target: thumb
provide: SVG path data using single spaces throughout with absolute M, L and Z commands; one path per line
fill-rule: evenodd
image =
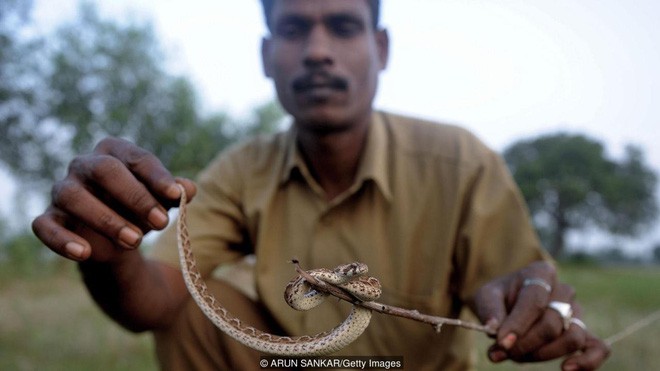
M 504 290 L 502 283 L 498 281 L 487 283 L 487 284 L 480 288 L 475 295 L 473 309 L 480 322 L 493 330 L 497 330 L 507 315 Z

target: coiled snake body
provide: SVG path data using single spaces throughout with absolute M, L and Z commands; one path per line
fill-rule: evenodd
M 289 356 L 305 356 L 330 354 L 339 350 L 351 343 L 364 331 L 370 322 L 371 310 L 360 306 L 354 305 L 348 317 L 339 325 L 330 331 L 311 336 L 290 337 L 273 335 L 243 324 L 220 304 L 210 292 L 197 268 L 191 248 L 186 222 L 186 196 L 184 188 L 180 185 L 181 197 L 177 227 L 178 247 L 182 272 L 187 287 L 194 300 L 208 318 L 222 331 L 244 345 L 267 354 Z M 357 299 L 363 301 L 375 300 L 380 294 L 380 285 L 377 279 L 363 276 L 367 270 L 366 264 L 358 263 L 350 263 L 338 267 L 333 270 L 323 269 L 311 270 L 307 272 L 317 279 L 340 287 L 352 294 Z M 298 276 L 288 283 L 284 296 L 288 304 L 298 310 L 310 309 L 321 303 L 327 294 L 314 290 L 303 277 Z

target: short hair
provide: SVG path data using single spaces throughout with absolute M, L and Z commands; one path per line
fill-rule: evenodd
M 380 20 L 380 0 L 365 0 L 368 4 L 371 12 L 372 18 L 372 27 L 377 30 Z M 261 0 L 262 8 L 263 6 L 264 19 L 267 27 L 270 29 L 271 25 L 271 20 L 272 10 L 275 0 Z

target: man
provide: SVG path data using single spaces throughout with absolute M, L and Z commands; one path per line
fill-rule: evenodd
M 164 369 L 258 369 L 258 355 L 214 329 L 188 297 L 177 263 L 174 233 L 170 227 L 148 258 L 136 250 L 145 233 L 168 225 L 167 211 L 181 196 L 175 183 L 183 184 L 189 196 L 196 196 L 189 209 L 191 237 L 201 271 L 208 278 L 215 268 L 254 253 L 256 260 L 253 272 L 257 295 L 254 302 L 226 283 L 209 278 L 210 287 L 220 302 L 249 324 L 271 332 L 302 335 L 326 330 L 340 322 L 346 310 L 340 303 L 326 304 L 310 313 L 297 313 L 284 305 L 281 290 L 294 273 L 287 260 L 296 255 L 306 267 L 329 267 L 357 260 L 365 262 L 384 285 L 383 302 L 441 316 L 458 316 L 464 307 L 472 308 L 481 321 L 498 330 L 494 344 L 489 350 L 490 360 L 541 361 L 566 356 L 564 370 L 596 369 L 608 355 L 607 347 L 590 333 L 561 306 L 572 308 L 577 318 L 580 314 L 570 287 L 557 283 L 553 266 L 545 261 L 520 197 L 500 158 L 464 130 L 374 111 L 372 107 L 380 72 L 387 66 L 389 47 L 387 31 L 378 28 L 378 1 L 334 0 L 263 0 L 264 10 L 271 34 L 263 40 L 262 55 L 265 74 L 273 80 L 280 102 L 294 119 L 290 131 L 240 144 L 217 158 L 201 175 L 197 186 L 187 179 L 174 179 L 153 155 L 127 142 L 111 138 L 101 142 L 93 153 L 73 159 L 67 177 L 54 185 L 52 204 L 32 225 L 35 232 L 53 251 L 79 262 L 83 278 L 96 302 L 116 321 L 134 331 L 153 330 L 156 335 L 158 357 Z M 439 334 L 416 322 L 377 314 L 364 334 L 340 354 L 402 356 L 407 369 L 465 369 L 470 367 L 468 332 L 448 327 Z

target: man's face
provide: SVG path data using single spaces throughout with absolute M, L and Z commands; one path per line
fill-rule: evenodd
M 345 0 L 280 0 L 275 2 L 271 16 L 271 37 L 264 39 L 262 50 L 264 70 L 267 76 L 273 79 L 279 99 L 283 106 L 296 120 L 297 124 L 306 128 L 331 132 L 352 127 L 355 123 L 366 119 L 370 113 L 377 86 L 379 72 L 386 67 L 388 52 L 388 39 L 385 31 L 375 31 L 371 25 L 371 14 L 367 1 Z

